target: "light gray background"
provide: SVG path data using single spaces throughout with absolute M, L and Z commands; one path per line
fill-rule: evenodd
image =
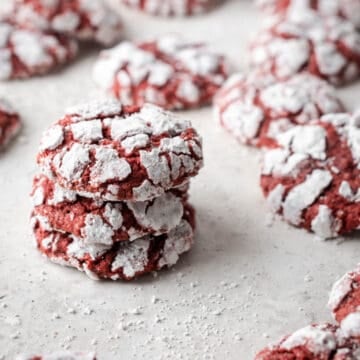
M 184 118 L 191 119 L 204 138 L 206 166 L 192 184 L 191 199 L 198 212 L 198 230 L 196 247 L 173 270 L 161 272 L 157 278 L 151 277 L 130 283 L 113 282 L 94 282 L 81 273 L 52 264 L 38 254 L 29 235 L 28 219 L 30 210 L 29 194 L 32 178 L 36 171 L 35 157 L 41 132 L 61 115 L 66 107 L 98 96 L 90 74 L 98 49 L 84 49 L 78 60 L 60 72 L 41 78 L 0 84 L 0 95 L 9 99 L 22 114 L 25 125 L 24 133 L 0 159 L 0 358 L 10 359 L 19 352 L 48 352 L 65 348 L 76 350 L 96 350 L 100 359 L 251 359 L 255 351 L 281 335 L 313 321 L 327 321 L 331 318 L 325 306 L 329 290 L 334 280 L 359 261 L 360 245 L 356 235 L 341 243 L 337 241 L 321 242 L 303 231 L 292 228 L 277 220 L 270 227 L 263 199 L 258 184 L 260 153 L 240 146 L 214 122 L 211 108 L 181 113 Z M 259 24 L 259 15 L 253 7 L 251 1 L 229 0 L 226 4 L 207 16 L 179 20 L 152 18 L 116 5 L 126 24 L 128 38 L 138 38 L 170 31 L 180 32 L 191 38 L 208 41 L 229 56 L 235 69 L 245 70 L 248 40 Z M 351 110 L 355 107 L 360 88 L 359 84 L 338 91 Z

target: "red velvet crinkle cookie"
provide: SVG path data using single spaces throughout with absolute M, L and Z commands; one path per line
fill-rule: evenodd
M 291 359 L 322 360 L 330 360 L 331 356 L 337 348 L 337 337 L 336 335 L 337 327 L 329 324 L 323 324 L 321 325 L 311 325 L 296 331 L 291 335 L 284 338 L 278 343 L 263 350 L 256 355 L 255 360 L 287 360 Z
M 360 264 L 352 271 L 347 273 L 334 284 L 330 294 L 328 305 L 332 312 L 335 319 L 340 322 L 347 316 L 351 313 L 358 311 L 360 311 Z
M 307 229 L 322 238 L 330 238 L 353 231 L 360 227 L 360 172 L 359 168 L 360 158 L 360 115 L 336 114 L 322 116 L 321 121 L 315 121 L 308 125 L 295 127 L 288 131 L 279 135 L 277 141 L 283 147 L 266 152 L 264 158 L 261 179 L 261 186 L 270 208 L 275 213 L 279 214 L 292 225 Z
M 131 280 L 141 275 L 175 265 L 181 254 L 189 251 L 193 243 L 194 210 L 188 205 L 180 224 L 166 234 L 158 236 L 147 236 L 131 242 L 119 242 L 111 246 L 95 244 L 90 245 L 73 235 L 56 231 L 51 228 L 46 218 L 36 216 L 32 218 L 33 231 L 39 251 L 52 261 L 61 265 L 73 267 L 85 272 L 91 279 Z
M 290 12 L 294 12 L 295 13 L 300 10 L 309 9 L 317 12 L 323 16 L 340 16 L 350 21 L 358 28 L 360 28 L 360 0 L 256 0 L 257 6 L 262 10 L 271 14 L 282 14 Z
M 61 352 L 56 352 L 51 354 L 41 355 L 21 355 L 17 356 L 15 360 L 96 360 L 96 356 L 95 353 L 83 353 L 77 352 L 63 351 L 59 351 Z
M 137 8 L 143 10 L 143 11 L 153 15 L 168 16 L 180 16 L 193 15 L 205 12 L 210 6 L 211 0 L 122 0 L 122 2 L 129 6 Z
M 57 231 L 70 233 L 88 244 L 102 244 L 109 245 L 119 241 L 132 241 L 147 235 L 160 235 L 168 232 L 174 228 L 180 223 L 184 213 L 184 205 L 186 201 L 186 194 L 179 190 L 174 189 L 154 199 L 142 202 L 106 202 L 80 197 L 73 192 L 64 189 L 43 175 L 35 176 L 32 195 L 34 206 L 32 216 L 45 218 L 51 228 Z
M 93 76 L 97 85 L 118 99 L 124 104 L 141 106 L 145 103 L 152 103 L 167 109 L 184 109 L 198 107 L 209 103 L 216 92 L 225 80 L 227 76 L 227 68 L 224 57 L 211 51 L 203 44 L 184 41 L 181 37 L 174 35 L 166 35 L 155 40 L 139 43 L 124 42 L 112 49 L 103 51 L 94 67 Z
M 21 128 L 21 122 L 19 114 L 15 112 L 13 108 L 4 100 L 0 98 L 0 150 L 6 147 L 11 140 L 17 135 Z
M 354 80 L 360 75 L 360 34 L 351 22 L 344 20 L 339 17 L 322 17 L 305 13 L 297 12 L 295 18 L 272 19 L 257 36 L 251 45 L 251 63 L 258 71 L 275 76 L 278 79 L 287 79 L 300 72 L 307 71 L 336 85 L 340 85 Z
M 203 164 L 202 147 L 201 139 L 189 121 L 180 120 L 172 114 L 148 103 L 141 108 L 122 106 L 118 101 L 103 101 L 78 106 L 68 110 L 65 116 L 52 126 L 43 134 L 38 161 L 44 173 L 63 187 L 86 197 L 112 201 L 145 201 L 161 195 L 168 190 L 188 182 L 191 177 L 196 175 Z
M 340 327 L 329 324 L 311 325 L 301 329 L 286 337 L 276 344 L 268 347 L 263 350 L 256 355 L 255 360 L 334 360 L 354 360 L 359 359 L 360 345 L 360 316 L 354 316 L 346 322 L 342 323 Z
M 4 80 L 18 78 L 25 78 L 46 73 L 58 66 L 67 62 L 74 58 L 78 49 L 76 41 L 73 40 L 64 35 L 32 29 L 28 29 L 4 19 L 0 21 L 0 80 Z
M 112 44 L 119 40 L 123 29 L 122 23 L 116 13 L 109 8 L 104 1 L 98 0 L 16 0 L 11 15 L 17 22 L 28 27 L 45 30 L 49 30 L 73 36 L 80 40 L 93 40 L 106 45 Z
M 344 108 L 333 87 L 326 82 L 314 76 L 305 73 L 296 75 L 288 80 L 275 82 L 273 78 L 263 77 L 255 73 L 251 73 L 248 75 L 236 74 L 230 77 L 216 96 L 214 100 L 216 116 L 221 125 L 243 143 L 260 147 L 271 147 L 277 145 L 275 138 L 281 133 L 296 125 L 303 125 L 314 119 L 318 118 L 325 114 L 345 111 Z

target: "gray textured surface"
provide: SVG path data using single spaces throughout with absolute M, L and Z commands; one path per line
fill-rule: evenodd
M 147 278 L 130 284 L 92 281 L 76 271 L 51 264 L 37 253 L 29 236 L 28 217 L 30 209 L 29 196 L 31 179 L 36 170 L 35 157 L 41 132 L 62 114 L 65 107 L 93 98 L 98 94 L 90 79 L 90 71 L 97 53 L 97 49 L 87 49 L 76 62 L 59 73 L 26 81 L 0 84 L 0 96 L 6 96 L 24 116 L 25 128 L 22 136 L 0 159 L 0 358 L 12 359 L 15 354 L 26 351 L 47 352 L 64 348 L 76 350 L 97 350 L 99 359 L 251 359 L 255 351 L 279 336 L 313 321 L 329 320 L 330 316 L 325 306 L 329 289 L 335 279 L 357 263 L 360 253 L 359 239 L 353 237 L 340 244 L 336 241 L 320 242 L 312 236 L 277 221 L 270 227 L 266 226 L 267 215 L 258 184 L 259 153 L 240 146 L 213 121 L 211 108 L 180 114 L 192 121 L 204 138 L 206 167 L 192 184 L 191 199 L 198 212 L 198 231 L 196 248 L 172 270 L 163 272 L 156 278 Z M 168 20 L 152 18 L 119 7 L 127 26 L 129 38 L 154 35 L 167 31 L 177 31 L 192 37 L 209 41 L 229 55 L 236 68 L 244 70 L 246 62 L 246 44 L 259 19 L 250 1 L 230 0 L 224 6 L 207 16 L 183 20 Z M 338 91 L 351 109 L 355 107 L 360 88 L 359 84 Z

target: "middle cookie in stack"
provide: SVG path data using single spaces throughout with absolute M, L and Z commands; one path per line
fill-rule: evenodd
M 105 101 L 80 106 L 68 111 L 65 116 L 44 133 L 38 158 L 43 173 L 34 178 L 32 224 L 38 249 L 53 261 L 85 271 L 90 277 L 130 280 L 138 276 L 176 263 L 180 254 L 189 250 L 193 242 L 194 211 L 187 201 L 189 179 L 197 174 L 203 164 L 201 138 L 188 122 L 179 120 L 170 113 L 152 105 L 146 105 L 141 108 L 133 107 L 124 107 L 117 101 Z

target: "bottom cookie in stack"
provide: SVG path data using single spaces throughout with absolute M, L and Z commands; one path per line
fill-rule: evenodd
M 73 267 L 85 272 L 89 277 L 94 279 L 131 280 L 141 275 L 174 265 L 178 260 L 180 255 L 190 250 L 193 244 L 195 223 L 195 211 L 187 202 L 187 189 L 175 189 L 158 198 L 145 202 L 105 202 L 84 198 L 73 192 L 63 189 L 43 175 L 35 176 L 33 194 L 34 207 L 31 219 L 37 247 L 39 251 L 53 261 L 61 265 Z M 134 239 L 134 234 L 140 236 Z

